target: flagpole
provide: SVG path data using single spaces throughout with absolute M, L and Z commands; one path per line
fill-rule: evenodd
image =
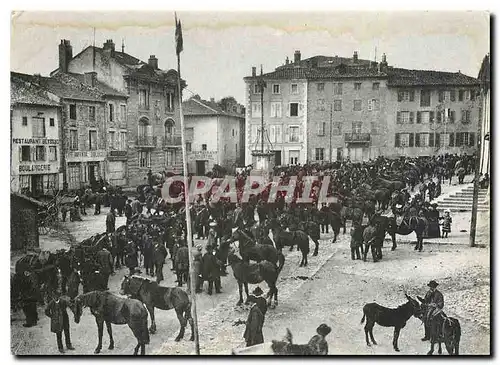
M 195 287 L 196 278 L 193 270 L 194 266 L 192 248 L 192 233 L 189 194 L 187 160 L 186 142 L 185 133 L 184 120 L 182 106 L 182 92 L 181 83 L 180 60 L 180 53 L 177 46 L 178 39 L 176 38 L 177 69 L 178 73 L 177 83 L 178 85 L 180 122 L 181 128 L 181 135 L 183 163 L 184 191 L 187 238 L 189 261 L 189 272 L 190 278 L 189 285 L 192 307 L 192 315 L 194 322 L 194 335 L 196 356 L 200 354 L 197 312 Z M 177 37 L 177 32 L 181 32 L 180 28 L 180 24 L 178 25 L 176 16 L 175 15 L 176 31 L 176 35 Z

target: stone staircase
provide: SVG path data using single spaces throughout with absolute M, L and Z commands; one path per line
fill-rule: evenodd
M 472 211 L 473 193 L 473 184 L 468 184 L 458 189 L 457 190 L 441 196 L 433 201 L 438 203 L 438 210 L 443 211 L 448 209 L 452 212 L 468 211 Z M 478 212 L 486 212 L 490 210 L 490 198 L 489 189 L 480 189 L 478 199 Z

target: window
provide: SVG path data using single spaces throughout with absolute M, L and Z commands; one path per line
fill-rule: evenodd
M 353 103 L 353 110 L 356 111 L 361 111 L 362 107 L 362 101 L 360 100 L 354 100 Z
M 422 147 L 429 147 L 430 145 L 430 134 L 428 133 L 419 133 L 419 146 Z
M 317 102 L 317 110 L 320 111 L 324 111 L 326 110 L 325 105 L 326 104 L 325 99 L 318 99 Z
M 299 157 L 300 151 L 296 150 L 290 150 L 289 153 L 289 162 L 291 165 L 295 165 L 298 164 L 299 160 Z
M 69 106 L 69 111 L 70 119 L 72 120 L 76 120 L 77 118 L 77 113 L 76 104 L 72 104 L 70 105 Z
M 378 99 L 370 99 L 372 100 L 368 100 L 368 110 L 371 111 L 379 111 L 380 109 L 380 100 Z
M 341 135 L 342 131 L 342 123 L 340 122 L 335 122 L 333 123 L 332 124 L 332 135 Z
M 442 133 L 440 134 L 439 143 L 439 147 L 445 147 L 450 146 L 450 134 L 448 133 Z
M 144 89 L 140 89 L 142 90 L 139 90 L 139 105 L 140 107 L 145 109 L 149 109 L 149 94 L 148 90 Z
M 410 123 L 410 115 L 411 115 L 409 111 L 400 111 L 402 112 L 397 112 L 397 124 L 403 124 Z
M 235 136 L 235 132 L 233 128 L 231 131 L 232 135 L 233 138 Z
M 36 138 L 45 137 L 46 137 L 45 120 L 45 118 L 32 117 L 32 137 Z
M 429 124 L 430 120 L 430 112 L 419 112 L 421 117 L 420 119 L 422 124 Z M 418 124 L 418 121 L 417 122 Z
M 380 84 L 379 82 L 374 82 L 372 85 L 372 90 L 379 90 Z
M 260 94 L 260 86 L 258 84 L 254 84 L 254 94 Z
M 168 112 L 172 112 L 174 109 L 174 93 L 168 92 L 167 94 L 166 92 L 165 107 L 165 111 Z
M 57 161 L 57 146 L 49 146 L 49 161 Z
M 202 150 L 205 151 L 207 150 L 207 144 L 202 144 Z
M 127 132 L 120 132 L 120 150 L 122 151 L 126 151 L 127 149 Z
M 445 92 L 441 90 L 439 91 L 438 92 L 438 101 L 440 102 L 444 102 L 445 100 Z
M 352 122 L 352 133 L 356 133 L 357 134 L 361 133 L 362 129 L 362 122 L 358 121 L 356 122 Z
M 238 153 L 238 145 L 236 142 L 235 147 L 236 153 Z
M 89 106 L 89 121 L 95 121 L 96 111 L 96 107 L 94 106 Z
M 414 101 L 414 94 L 415 94 L 413 90 L 409 91 L 408 90 L 404 90 L 402 91 L 398 91 L 398 102 L 406 102 L 410 101 L 410 102 Z
M 456 91 L 454 90 L 452 90 L 448 93 L 450 93 L 450 101 L 453 101 L 453 103 L 456 99 Z
M 342 100 L 334 100 L 334 111 L 342 111 Z
M 458 97 L 458 101 L 463 101 L 464 99 L 464 90 L 459 90 Z
M 325 84 L 323 83 L 318 83 L 317 86 L 317 91 L 324 91 L 324 88 Z
M 462 110 L 462 114 L 461 119 L 463 124 L 470 123 L 471 121 L 471 111 L 469 110 Z
M 429 107 L 431 104 L 431 91 L 429 90 L 421 90 L 420 102 L 420 106 L 423 107 Z
M 342 95 L 342 83 L 334 83 L 334 95 Z
M 272 144 L 273 143 L 280 143 L 282 142 L 281 137 L 281 133 L 282 129 L 280 128 L 283 126 L 279 125 L 271 125 L 269 129 L 269 138 Z
M 455 121 L 455 111 L 453 110 L 448 109 L 448 119 L 449 123 L 454 123 Z
M 280 85 L 278 84 L 273 84 L 273 94 L 280 94 Z
M 291 84 L 291 94 L 298 94 L 298 84 Z
M 323 136 L 325 135 L 326 123 L 327 122 L 319 122 L 317 126 L 318 128 L 317 132 L 318 136 Z
M 299 142 L 299 127 L 297 126 L 290 126 L 289 129 L 290 134 L 289 137 L 289 142 Z
M 22 162 L 31 161 L 31 147 L 29 146 L 21 146 L 20 161 Z
M 298 116 L 299 103 L 290 103 L 290 115 L 291 117 L 296 116 Z
M 114 106 L 113 104 L 109 104 L 109 121 L 114 121 Z
M 78 150 L 78 130 L 74 129 L 71 129 L 70 132 L 70 150 Z
M 187 140 L 193 140 L 194 136 L 194 127 L 188 127 L 186 128 L 185 129 L 185 136 Z
M 361 88 L 361 83 L 357 82 L 355 83 L 354 84 L 354 90 L 360 90 Z
M 45 153 L 45 146 L 36 146 L 35 151 L 35 161 L 44 161 L 46 160 Z
M 89 130 L 89 150 L 97 150 L 97 131 L 95 130 Z
M 55 122 L 54 118 L 50 118 L 49 121 L 49 125 L 50 127 L 54 127 L 55 126 Z
M 254 118 L 261 117 L 261 103 L 259 102 L 252 102 L 252 117 Z
M 227 144 L 225 144 L 224 147 L 224 154 L 228 153 L 227 152 Z
M 151 165 L 151 153 L 148 151 L 139 151 L 139 166 L 142 167 L 150 167 Z
M 270 117 L 277 118 L 281 118 L 282 114 L 281 106 L 281 102 L 271 102 L 271 113 Z
M 186 152 L 191 152 L 192 150 L 192 146 L 191 142 L 186 142 Z
M 28 118 L 26 117 L 22 117 L 22 126 L 27 126 L 28 122 Z
M 127 118 L 126 105 L 120 105 L 120 121 L 125 122 L 127 121 Z
M 324 148 L 316 148 L 315 151 L 315 159 L 316 161 L 320 161 L 324 160 Z
M 109 139 L 108 144 L 110 149 L 113 150 L 116 148 L 115 143 L 115 138 L 116 134 L 115 131 L 109 131 Z
M 396 137 L 395 147 L 409 147 L 410 145 L 410 134 L 408 133 L 398 133 L 397 132 Z
M 469 142 L 469 138 L 470 134 L 467 132 L 463 132 L 462 135 L 462 143 L 464 146 L 468 146 L 470 141 Z
M 29 175 L 19 175 L 19 177 L 20 191 L 24 189 L 26 189 L 30 190 L 31 184 L 31 176 Z

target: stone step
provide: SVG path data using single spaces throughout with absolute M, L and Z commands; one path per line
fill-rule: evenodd
M 458 208 L 453 207 L 449 208 L 444 208 L 441 210 L 449 209 L 451 213 L 452 212 L 470 212 L 473 210 L 470 208 Z M 487 212 L 490 210 L 482 208 L 478 208 L 478 212 Z
M 451 201 L 464 202 L 468 202 L 472 203 L 473 199 L 471 198 L 453 197 L 446 197 L 440 200 L 441 201 Z M 486 202 L 490 200 L 488 199 L 482 198 L 479 198 L 478 201 L 481 202 Z

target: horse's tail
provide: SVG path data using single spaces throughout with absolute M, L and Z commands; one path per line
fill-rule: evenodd
M 363 324 L 365 320 L 366 315 L 367 314 L 363 312 L 363 316 L 361 320 L 360 324 Z
M 281 251 L 278 251 L 278 264 L 279 262 L 278 269 L 278 275 L 282 270 L 283 269 L 285 262 L 285 257 Z

